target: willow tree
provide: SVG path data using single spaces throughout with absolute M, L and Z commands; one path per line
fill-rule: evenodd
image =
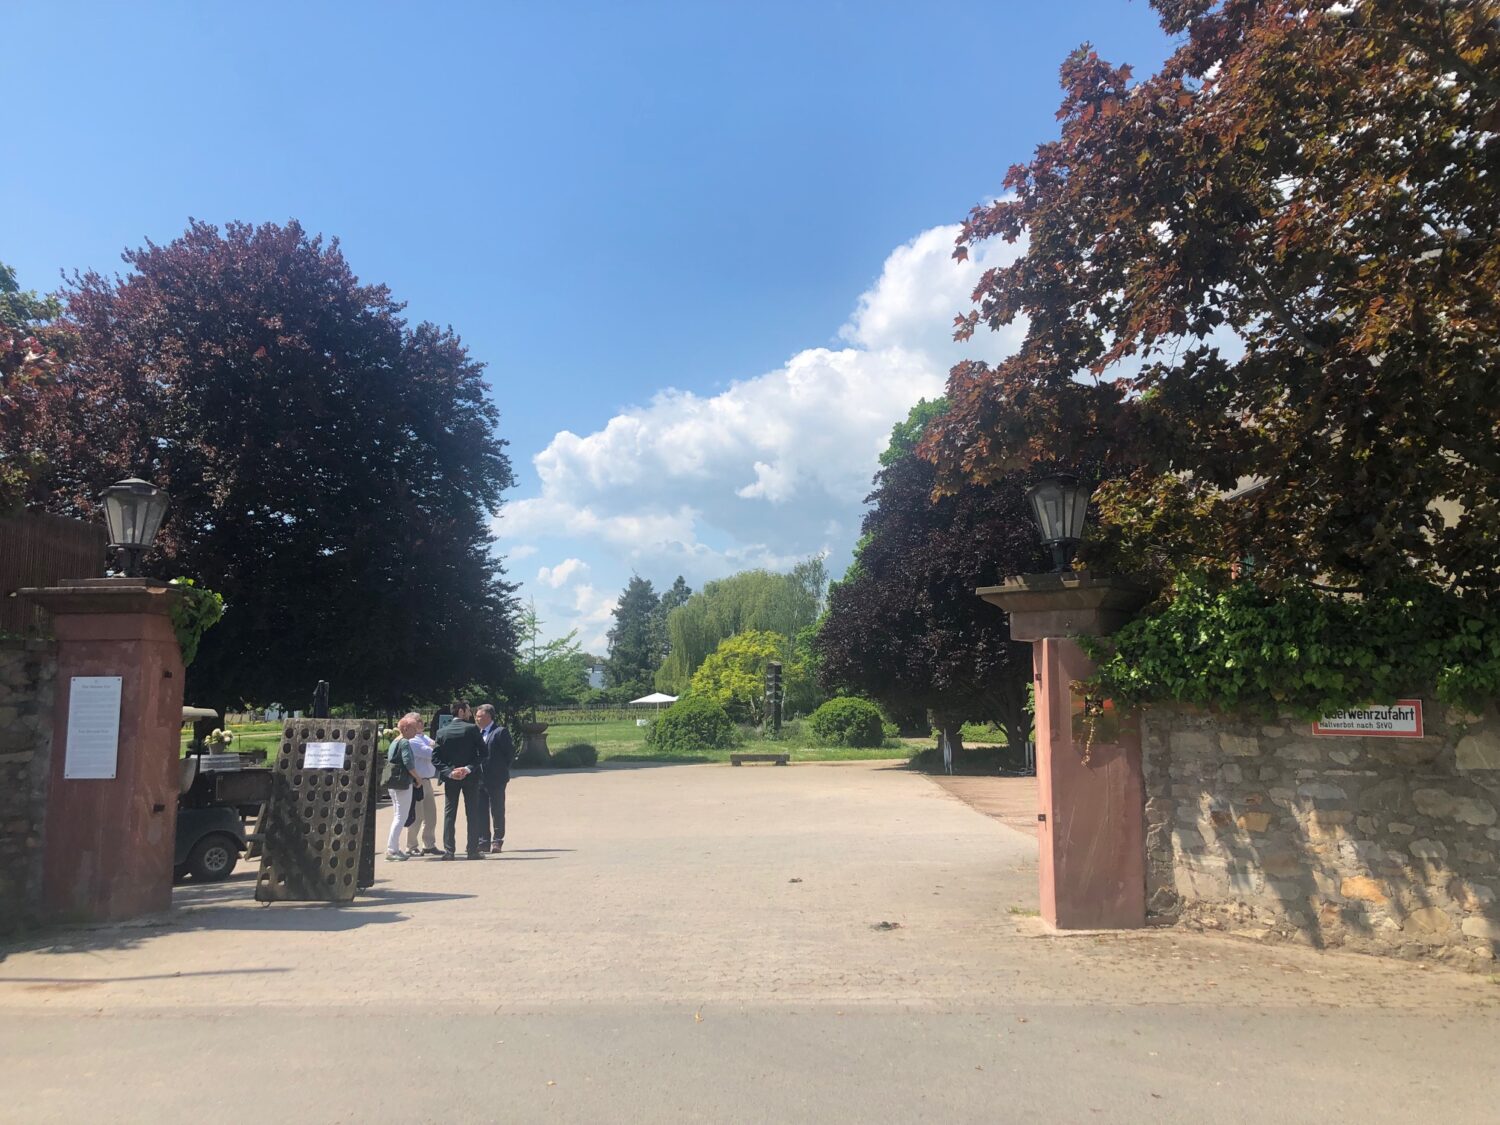
M 818 621 L 827 587 L 827 572 L 821 556 L 801 561 L 788 574 L 752 569 L 707 584 L 667 615 L 668 652 L 654 680 L 658 689 L 678 695 L 685 690 L 698 667 L 725 639 L 748 630 L 767 631 L 784 638 L 786 659 L 792 659 L 797 633 Z

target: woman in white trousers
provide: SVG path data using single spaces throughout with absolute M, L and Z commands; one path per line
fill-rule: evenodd
M 386 857 L 391 860 L 404 860 L 409 857 L 400 848 L 400 835 L 413 802 L 413 786 L 421 780 L 416 770 L 411 738 L 420 731 L 420 723 L 414 715 L 407 715 L 397 722 L 400 737 L 393 741 L 388 754 L 392 780 L 405 780 L 405 785 L 388 787 L 393 807 L 393 817 L 388 835 Z

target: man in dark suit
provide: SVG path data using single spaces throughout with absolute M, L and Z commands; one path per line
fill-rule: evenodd
M 510 779 L 510 771 L 515 752 L 514 743 L 507 729 L 496 721 L 495 708 L 490 704 L 483 704 L 475 711 L 475 718 L 487 749 L 482 775 L 485 801 L 489 815 L 479 842 L 481 850 L 497 853 L 502 852 L 506 823 L 506 788 Z
M 456 824 L 460 794 L 463 800 L 467 831 L 466 859 L 485 859 L 480 846 L 481 836 L 487 827 L 488 815 L 481 784 L 486 748 L 478 727 L 470 719 L 469 705 L 459 699 L 451 704 L 450 710 L 454 718 L 437 733 L 432 759 L 439 778 L 444 782 L 445 807 L 443 832 L 444 860 L 455 859 Z

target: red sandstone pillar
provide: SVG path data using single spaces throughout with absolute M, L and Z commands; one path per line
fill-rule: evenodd
M 1058 929 L 1137 928 L 1145 923 L 1144 785 L 1139 732 L 1127 715 L 1123 724 L 1108 704 L 1090 744 L 1082 700 L 1069 685 L 1092 674 L 1096 667 L 1072 640 L 1046 638 L 1033 642 L 1037 684 L 1037 764 L 1042 821 L 1039 830 L 1043 917 Z
M 85 579 L 22 592 L 52 613 L 58 653 L 53 743 L 43 841 L 42 916 L 51 921 L 93 922 L 118 920 L 167 909 L 171 903 L 174 839 L 179 779 L 179 743 L 183 697 L 183 666 L 169 611 L 177 592 L 144 579 Z M 69 777 L 69 721 L 76 677 L 120 677 L 117 748 L 112 777 Z M 98 752 L 100 707 L 96 703 L 92 717 L 79 714 L 75 751 L 83 747 L 82 720 L 92 721 L 89 739 Z M 89 772 L 109 772 L 97 755 Z M 110 684 L 104 684 L 107 713 Z
M 1145 592 L 1125 582 L 1071 574 L 1026 576 L 977 593 L 1010 614 L 1012 638 L 1033 641 L 1039 806 L 1039 870 L 1041 915 L 1057 929 L 1138 928 L 1145 922 L 1144 783 L 1140 739 L 1133 715 L 1120 715 L 1107 700 L 1092 724 L 1085 716 L 1085 701 L 1071 685 L 1092 675 L 1096 668 L 1071 637 L 1112 633 L 1144 602 Z

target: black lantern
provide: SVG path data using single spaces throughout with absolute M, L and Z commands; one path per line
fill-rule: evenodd
M 121 555 L 121 569 L 126 576 L 136 576 L 140 559 L 150 547 L 161 524 L 169 503 L 169 497 L 164 491 L 138 478 L 130 478 L 119 482 L 103 491 L 103 500 L 111 547 L 115 548 Z
M 1067 568 L 1077 544 L 1082 538 L 1091 489 L 1071 476 L 1056 476 L 1039 481 L 1028 490 L 1027 496 L 1043 542 L 1052 551 L 1056 570 L 1060 572 Z

